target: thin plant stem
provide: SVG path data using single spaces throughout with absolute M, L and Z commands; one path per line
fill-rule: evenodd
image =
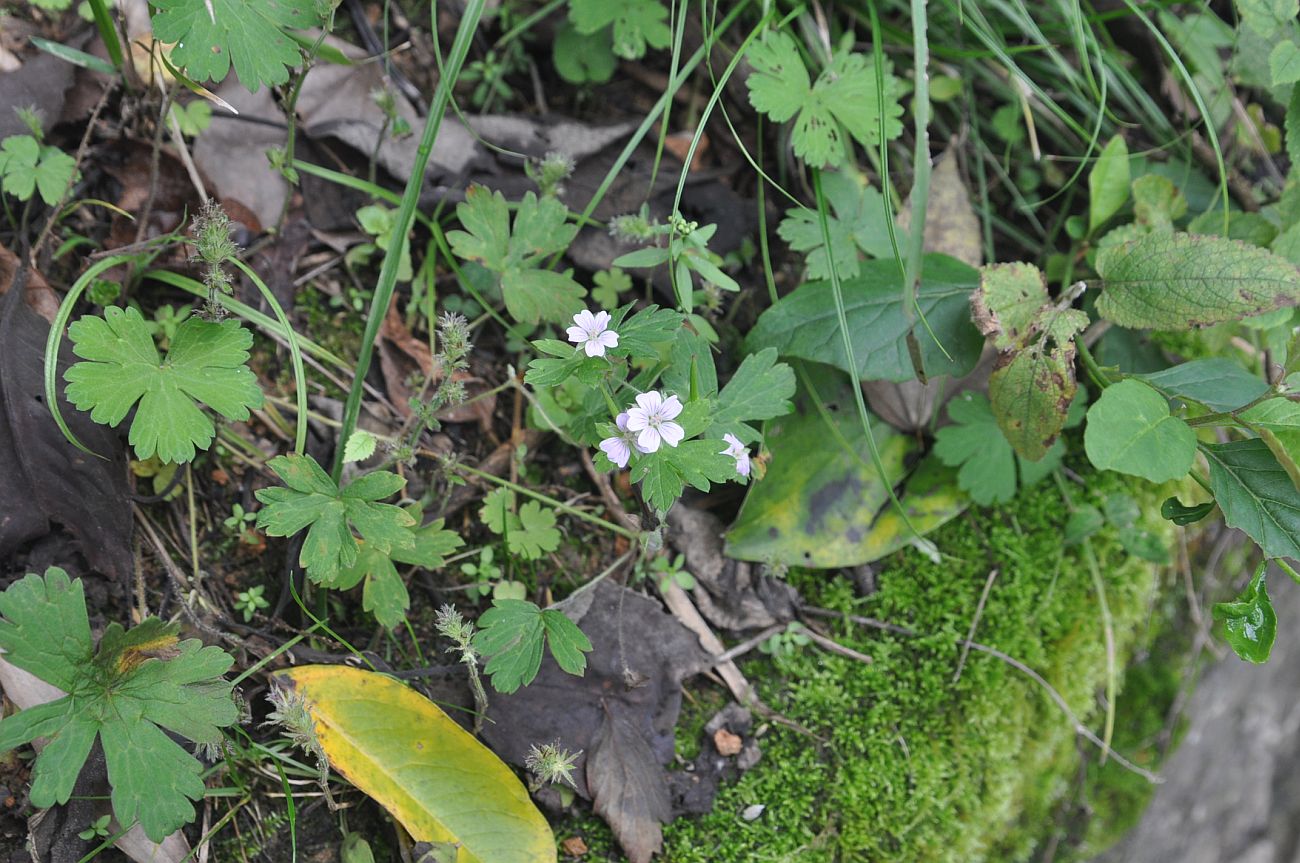
M 456 465 L 454 469 L 465 472 L 546 504 L 567 514 L 575 516 L 592 524 L 615 533 L 631 540 L 639 540 L 639 535 L 635 532 L 569 505 L 549 496 L 533 491 L 523 486 L 481 470 L 465 465 Z

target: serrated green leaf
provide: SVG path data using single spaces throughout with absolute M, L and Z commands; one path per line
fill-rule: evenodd
M 508 311 L 520 322 L 536 323 L 540 320 L 562 322 L 580 310 L 586 291 L 573 280 L 570 272 L 560 273 L 538 269 L 545 257 L 566 249 L 576 233 L 576 226 L 567 224 L 568 212 L 562 203 L 552 197 L 540 198 L 529 191 L 519 204 L 511 231 L 508 206 L 503 195 L 474 184 L 466 193 L 466 200 L 457 206 L 457 215 L 465 229 L 447 232 L 447 239 L 457 256 L 478 262 L 498 275 Z
M 672 34 L 667 22 L 668 10 L 657 0 L 620 0 L 613 2 L 606 0 L 571 0 L 569 16 L 577 31 L 582 34 L 593 34 L 612 24 L 613 51 L 617 56 L 630 60 L 637 60 L 644 56 L 648 45 L 659 50 L 669 46 Z
M 112 623 L 93 657 L 81 581 L 70 582 L 63 570 L 51 568 L 44 577 L 29 574 L 0 594 L 0 644 L 9 662 L 72 694 L 0 721 L 0 753 L 40 736 L 50 740 L 37 758 L 30 798 L 40 808 L 67 802 L 85 760 L 98 734 L 108 768 L 114 814 L 121 824 L 139 823 L 150 838 L 157 842 L 196 816 L 191 802 L 203 796 L 202 764 L 160 730 L 160 725 L 197 743 L 218 743 L 222 728 L 239 719 L 229 683 L 221 679 L 234 660 L 222 650 L 191 640 L 177 642 L 174 627 L 151 617 L 129 632 Z
M 578 626 L 559 610 L 546 609 L 541 612 L 541 619 L 546 632 L 548 645 L 553 656 L 562 670 L 576 676 L 582 676 L 586 668 L 586 659 L 585 654 L 593 649 L 591 642 Z
M 1236 0 L 1237 9 L 1243 21 L 1258 35 L 1265 38 L 1271 38 L 1281 25 L 1295 20 L 1300 11 L 1300 4 L 1295 0 Z
M 707 492 L 713 484 L 739 478 L 734 459 L 723 454 L 727 444 L 720 440 L 685 440 L 676 447 L 662 446 L 655 452 L 641 455 L 632 466 L 631 481 L 640 484 L 643 498 L 658 511 L 666 513 L 688 485 Z
M 822 232 L 819 214 L 814 210 L 804 207 L 788 211 L 778 227 L 778 234 L 795 250 L 805 254 L 808 279 L 828 279 L 830 275 L 829 261 L 833 258 L 839 278 L 852 278 L 859 274 L 859 251 L 873 257 L 892 257 L 887 214 L 883 197 L 876 189 L 851 175 L 843 172 L 827 172 L 822 176 L 823 190 L 830 207 L 827 219 L 831 253 L 829 257 Z
M 748 355 L 719 394 L 712 421 L 706 433 L 708 437 L 720 439 L 729 432 L 748 443 L 759 439 L 759 433 L 748 423 L 770 419 L 789 413 L 792 409 L 791 399 L 795 393 L 796 385 L 794 372 L 787 364 L 777 362 L 777 351 L 773 348 L 766 348 L 756 353 Z
M 748 336 L 747 347 L 752 353 L 773 346 L 781 355 L 829 364 L 855 375 L 860 380 L 910 381 L 915 374 L 905 339 L 913 327 L 902 307 L 902 277 L 894 260 L 864 261 L 859 278 L 842 280 L 841 287 L 849 331 L 858 368 L 848 369 L 831 286 L 828 282 L 807 282 L 766 310 Z M 970 298 L 979 281 L 978 271 L 952 258 L 933 254 L 925 256 L 923 279 L 915 297 L 923 315 L 947 352 L 947 356 L 924 327 L 915 327 L 925 368 L 931 375 L 965 375 L 976 365 L 984 340 L 970 320 Z
M 1221 237 L 1180 234 L 1152 234 L 1106 249 L 1097 256 L 1096 267 L 1106 286 L 1097 303 L 1098 314 L 1123 327 L 1181 330 L 1236 320 L 1300 303 L 1300 271 L 1289 262 L 1265 250 Z
M 405 480 L 392 473 L 378 471 L 364 475 L 340 490 L 311 456 L 291 454 L 273 459 L 267 464 L 287 485 L 257 490 L 256 497 L 265 505 L 258 513 L 257 526 L 272 536 L 290 536 L 310 527 L 298 560 L 312 580 L 327 585 L 338 582 L 341 571 L 356 565 L 359 547 L 349 524 L 369 543 L 384 554 L 414 548 L 415 538 L 409 529 L 415 520 L 400 507 L 375 502 L 394 493 L 405 485 Z
M 84 358 L 65 372 L 67 398 L 79 409 L 89 410 L 94 421 L 116 427 L 133 407 L 137 407 L 128 438 L 140 460 L 156 455 L 164 462 L 192 461 L 197 449 L 207 449 L 215 434 L 214 425 L 195 402 L 204 403 L 230 420 L 248 420 L 251 408 L 261 407 L 263 395 L 247 363 L 253 335 L 232 319 L 215 324 L 192 316 L 179 324 L 165 360 L 160 359 L 144 319 L 137 310 L 108 307 L 103 317 L 85 316 L 68 328 L 77 356 Z
M 625 355 L 636 359 L 657 360 L 660 356 L 660 348 L 673 341 L 682 327 L 683 317 L 680 312 L 670 309 L 664 309 L 652 304 L 615 326 L 619 336 L 619 345 L 608 352 L 614 355 Z
M 1266 566 L 1261 564 L 1249 584 L 1234 601 L 1214 604 L 1213 619 L 1223 622 L 1226 639 L 1240 659 L 1258 664 L 1266 662 L 1276 637 L 1276 615 L 1267 592 L 1266 583 Z
M 570 22 L 566 22 L 557 31 L 552 48 L 552 59 L 557 73 L 570 84 L 605 83 L 611 79 L 617 66 L 617 59 L 612 50 L 609 39 L 602 33 L 586 34 L 580 33 Z M 598 297 L 603 307 L 610 308 L 618 303 L 616 298 L 608 304 Z
M 1123 136 L 1116 135 L 1104 147 L 1089 175 L 1089 233 L 1093 232 L 1118 212 L 1128 200 L 1130 183 L 1129 151 Z
M 360 429 L 356 429 L 350 435 L 344 448 L 344 463 L 362 461 L 373 455 L 377 444 L 377 439 L 373 433 Z
M 38 190 L 43 201 L 50 206 L 56 206 L 62 199 L 63 195 L 76 171 L 76 163 L 74 159 L 54 146 L 42 145 L 31 135 L 8 136 L 0 145 L 0 177 L 4 177 L 0 188 L 22 201 L 28 201 L 34 192 Z
M 289 80 L 289 70 L 301 63 L 301 52 L 296 42 L 285 31 L 289 29 L 302 30 L 320 26 L 323 22 L 320 5 L 314 0 L 157 0 L 152 23 L 154 36 L 161 42 L 174 43 L 170 56 L 171 62 L 197 81 L 222 81 L 233 65 L 240 82 L 252 93 L 262 85 L 284 84 Z
M 954 424 L 940 429 L 936 435 L 934 454 L 946 465 L 959 468 L 957 477 L 959 485 L 977 503 L 984 505 L 1009 501 L 1016 492 L 1016 464 L 1014 451 L 999 428 L 988 399 L 980 394 L 965 392 L 948 402 L 948 415 Z
M 1210 358 L 1190 361 L 1162 371 L 1135 376 L 1160 391 L 1166 398 L 1195 402 L 1215 412 L 1228 412 L 1241 407 L 1267 392 L 1268 384 L 1261 378 L 1249 372 L 1237 363 L 1224 358 Z
M 1273 86 L 1282 86 L 1300 81 L 1300 47 L 1289 39 L 1283 39 L 1274 46 L 1269 55 L 1269 64 L 1270 74 Z
M 500 535 L 506 532 L 511 523 L 509 517 L 513 512 L 515 504 L 514 494 L 510 489 L 499 487 L 486 494 L 479 512 L 480 521 L 494 533 Z
M 1135 379 L 1127 379 L 1108 386 L 1088 411 L 1084 440 L 1086 453 L 1094 466 L 1102 470 L 1112 470 L 1144 478 L 1157 483 L 1182 478 L 1191 468 L 1196 454 L 1196 435 L 1185 422 L 1172 416 L 1166 399 L 1149 386 Z
M 1238 418 L 1262 439 L 1300 490 L 1300 405 L 1286 398 L 1270 398 L 1241 413 Z
M 1210 469 L 1210 485 L 1227 525 L 1242 530 L 1261 547 L 1267 556 L 1300 559 L 1300 501 L 1290 477 L 1264 442 L 1257 439 L 1202 446 Z
M 845 148 L 841 130 L 845 130 L 864 147 L 878 146 L 881 136 L 890 141 L 901 133 L 901 85 L 886 67 L 884 84 L 885 102 L 880 102 L 875 70 L 863 55 L 850 52 L 851 42 L 846 40 L 835 53 L 830 64 L 812 83 L 794 40 L 782 31 L 770 31 L 748 49 L 747 58 L 754 70 L 747 80 L 751 106 L 779 123 L 795 117 L 792 139 L 795 154 L 814 167 L 837 166 L 844 161 Z

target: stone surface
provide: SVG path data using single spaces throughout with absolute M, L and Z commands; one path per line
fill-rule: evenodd
M 1166 779 L 1137 827 L 1117 846 L 1094 863 L 1300 863 L 1300 777 L 1295 768 L 1300 755 L 1300 633 L 1300 591 L 1279 572 L 1270 578 L 1271 593 L 1280 624 L 1276 643 L 1269 663 L 1255 667 L 1230 655 L 1206 669 L 1188 708 L 1190 726 L 1179 748 L 1168 759 L 1160 775 Z

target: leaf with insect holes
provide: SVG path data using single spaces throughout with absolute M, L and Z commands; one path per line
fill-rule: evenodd
M 1270 654 L 1276 635 L 1277 624 L 1276 615 L 1266 588 L 1266 566 L 1261 564 L 1249 584 L 1234 601 L 1217 603 L 1213 607 L 1213 619 L 1223 622 L 1226 640 L 1240 659 L 1258 664 L 1266 662 Z
M 1105 284 L 1096 306 L 1099 315 L 1123 327 L 1180 330 L 1238 320 L 1300 303 L 1300 270 L 1286 260 L 1263 249 L 1238 241 L 1214 236 L 1154 233 L 1106 248 L 1097 255 L 1096 267 Z
M 507 310 L 517 321 L 536 324 L 539 320 L 562 322 L 583 308 L 581 301 L 586 292 L 569 274 L 540 269 L 545 257 L 567 249 L 578 228 L 567 223 L 568 210 L 557 199 L 549 197 L 539 199 L 529 191 L 518 205 L 512 231 L 507 203 L 501 192 L 493 192 L 480 185 L 473 185 L 466 193 L 466 200 L 457 206 L 457 215 L 464 229 L 447 232 L 446 238 L 457 256 L 477 262 L 498 275 Z
M 303 30 L 320 26 L 324 21 L 322 5 L 315 0 L 156 0 L 151 4 L 156 10 L 152 22 L 154 36 L 161 42 L 175 44 L 170 53 L 171 62 L 197 81 L 222 81 L 233 66 L 241 84 L 251 92 L 256 92 L 261 85 L 278 85 L 289 81 L 289 70 L 301 64 L 302 54 L 297 42 L 288 35 L 287 30 Z
M 326 585 L 338 582 L 341 570 L 355 566 L 360 549 L 353 528 L 369 544 L 385 554 L 412 550 L 417 542 L 410 528 L 415 522 L 411 515 L 399 507 L 378 502 L 405 487 L 405 479 L 391 472 L 375 471 L 360 476 L 341 489 L 311 456 L 292 454 L 273 459 L 267 464 L 286 485 L 257 490 L 256 497 L 265 505 L 258 514 L 257 526 L 271 536 L 292 536 L 309 527 L 298 561 L 313 581 Z
M 457 534 L 444 528 L 444 521 L 440 519 L 422 527 L 410 527 L 414 542 L 410 548 L 393 550 L 387 553 L 362 540 L 355 564 L 340 571 L 336 579 L 321 585 L 336 589 L 349 589 L 363 582 L 363 609 L 374 614 L 377 621 L 389 630 L 405 620 L 410 601 L 406 586 L 395 565 L 401 563 L 432 570 L 442 567 L 446 556 L 464 544 Z M 416 524 L 421 520 L 421 511 L 417 508 L 407 508 Z
M 859 274 L 859 252 L 878 258 L 893 257 L 888 221 L 891 217 L 881 193 L 864 181 L 844 172 L 827 172 L 822 176 L 823 190 L 831 211 L 827 213 L 827 227 L 830 238 L 830 252 L 829 257 L 817 211 L 804 207 L 788 211 L 778 227 L 778 234 L 795 250 L 805 254 L 808 279 L 829 279 L 831 274 L 829 263 L 833 260 L 837 276 L 851 279 Z
M 767 348 L 746 357 L 718 396 L 716 409 L 706 436 L 719 439 L 728 433 L 734 434 L 744 442 L 754 442 L 762 436 L 749 423 L 776 418 L 789 413 L 793 407 L 791 401 L 796 389 L 795 374 L 788 364 L 777 362 L 777 351 L 773 348 Z
M 846 156 L 842 129 L 866 148 L 878 146 L 881 136 L 890 141 L 902 133 L 901 84 L 885 66 L 883 86 L 884 102 L 879 97 L 876 71 L 862 54 L 851 53 L 852 35 L 848 35 L 834 55 L 829 66 L 812 82 L 793 38 L 781 31 L 770 31 L 748 49 L 747 58 L 754 70 L 747 80 L 750 104 L 778 124 L 795 117 L 792 139 L 795 155 L 814 167 L 839 166 Z
M 138 310 L 108 307 L 102 317 L 89 315 L 72 324 L 68 331 L 78 357 L 84 358 L 65 372 L 67 398 L 80 410 L 90 410 L 93 421 L 116 427 L 138 403 L 128 438 L 139 460 L 156 455 L 164 462 L 188 462 L 194 458 L 197 449 L 207 449 L 215 434 L 215 427 L 196 402 L 202 402 L 230 420 L 248 420 L 251 408 L 261 407 L 264 397 L 251 370 L 246 366 L 253 335 L 232 319 L 215 324 L 192 316 L 178 325 L 165 359 L 160 359 L 146 323 Z
M 231 696 L 231 684 L 221 678 L 234 661 L 224 650 L 177 637 L 179 626 L 150 617 L 131 631 L 111 622 L 94 652 L 82 583 L 70 580 L 63 570 L 51 567 L 43 577 L 30 573 L 0 594 L 0 645 L 8 662 L 70 693 L 63 698 L 24 710 L 0 721 L 0 753 L 44 736 L 49 741 L 35 762 L 29 800 L 40 809 L 66 802 L 98 735 L 107 765 L 114 816 L 125 826 L 139 821 L 146 835 L 157 842 L 196 817 L 191 801 L 203 798 L 202 764 L 163 732 L 163 728 L 197 743 L 216 744 L 222 740 L 221 727 L 237 723 L 240 714 Z
M 49 206 L 55 206 L 61 200 L 69 182 L 76 172 L 76 160 L 54 146 L 42 145 L 31 135 L 8 136 L 0 145 L 0 175 L 3 191 L 22 201 L 30 200 L 34 191 L 39 191 L 42 200 Z
M 1149 386 L 1135 379 L 1126 379 L 1107 387 L 1088 411 L 1084 440 L 1086 453 L 1092 464 L 1100 470 L 1112 470 L 1144 478 L 1152 482 L 1165 482 L 1185 476 L 1192 467 L 1197 447 L 1195 432 L 1182 420 L 1171 415 L 1168 403 L 1164 397 Z
M 647 46 L 662 50 L 670 45 L 672 33 L 667 23 L 668 11 L 659 0 L 571 0 L 569 17 L 578 33 L 590 35 L 612 25 L 613 52 L 624 59 L 637 60 L 644 56 Z
M 576 676 L 582 676 L 586 668 L 586 653 L 592 650 L 591 643 L 578 627 L 561 612 L 553 609 L 541 609 L 532 602 L 514 599 L 495 599 L 492 607 L 478 619 L 478 629 L 473 638 L 473 647 L 489 660 L 485 668 L 496 691 L 508 694 L 532 682 L 540 668 L 544 643 L 549 643 L 552 655 L 562 670 Z

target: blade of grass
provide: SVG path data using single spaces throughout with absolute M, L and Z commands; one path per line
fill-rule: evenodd
M 414 162 L 394 222 L 393 237 L 405 237 L 410 229 L 418 203 L 427 164 L 453 89 L 486 5 L 486 0 L 469 0 L 461 18 L 444 73 L 440 78 L 415 156 Z M 375 340 L 394 293 L 402 243 L 392 243 L 384 257 L 355 367 L 355 377 L 344 406 L 343 423 L 337 443 L 331 474 L 336 483 L 342 475 L 344 449 L 358 419 L 365 378 L 372 359 Z M 430 4 L 432 21 L 437 21 L 437 5 L 435 0 Z

